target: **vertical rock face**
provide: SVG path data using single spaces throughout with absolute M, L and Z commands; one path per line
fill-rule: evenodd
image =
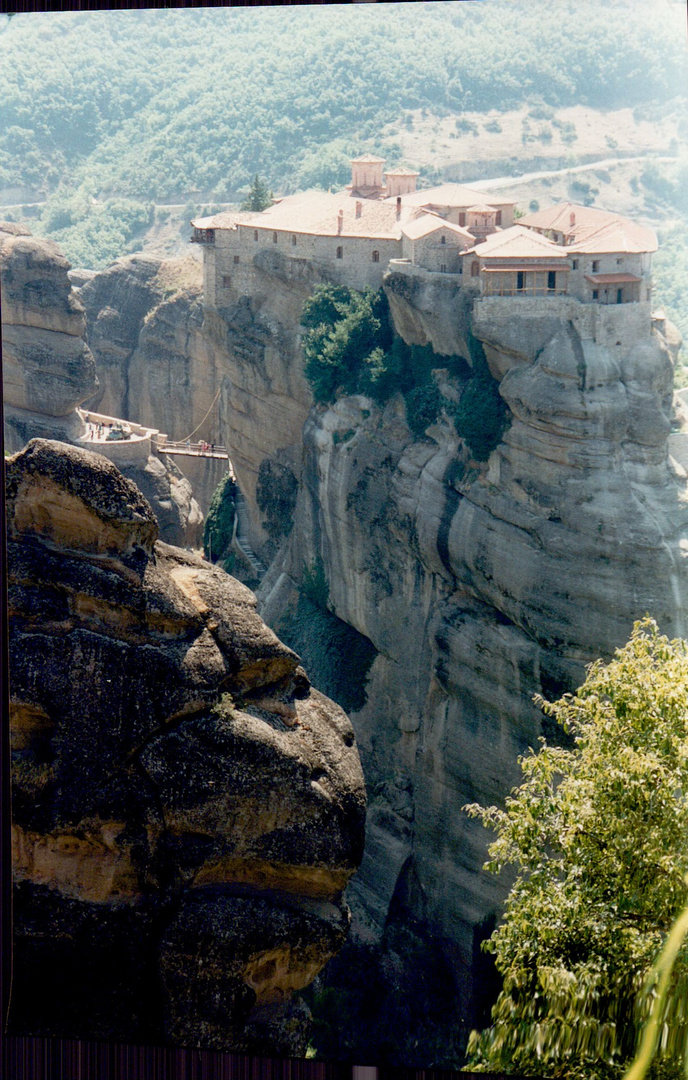
M 156 426 L 173 439 L 183 439 L 197 427 L 205 440 L 225 443 L 231 432 L 232 462 L 242 491 L 247 495 L 252 525 L 259 545 L 267 541 L 256 499 L 261 464 L 300 471 L 301 431 L 310 406 L 310 394 L 302 372 L 299 350 L 299 317 L 313 283 L 310 279 L 295 281 L 286 278 L 277 264 L 255 274 L 255 290 L 250 300 L 242 297 L 223 311 L 204 310 L 189 274 L 179 277 L 174 264 L 149 257 L 131 256 L 119 260 L 87 283 L 80 292 L 88 318 L 87 338 L 96 358 L 102 387 L 92 407 Z M 189 473 L 202 506 L 207 510 L 218 475 L 205 485 L 199 475 Z M 180 279 L 182 288 L 172 287 Z
M 0 279 L 2 287 L 2 344 L 6 443 L 9 450 L 16 450 L 34 435 L 63 432 L 79 435 L 81 424 L 73 412 L 97 387 L 94 359 L 84 341 L 85 319 L 84 309 L 73 293 L 68 276 L 69 265 L 53 242 L 33 238 L 24 227 L 0 222 Z
M 291 995 L 309 983 L 345 938 L 349 917 L 341 894 L 362 855 L 365 792 L 351 725 L 341 709 L 312 689 L 296 655 L 261 622 L 250 590 L 198 558 L 159 542 L 156 520 L 137 488 L 102 456 L 37 439 L 8 462 L 13 792 L 13 864 L 15 879 L 15 975 L 12 1022 L 14 1032 L 172 1042 L 185 1045 L 282 1053 L 304 1052 L 309 1011 Z
M 0 279 L 2 286 L 2 333 L 4 388 L 4 431 L 7 450 L 18 451 L 33 437 L 48 437 L 74 444 L 86 436 L 86 425 L 76 408 L 96 393 L 100 399 L 106 387 L 97 384 L 95 360 L 85 341 L 86 313 L 69 278 L 69 264 L 54 243 L 33 238 L 24 227 L 0 222 Z M 133 480 L 141 486 L 155 510 L 164 538 L 171 543 L 199 545 L 202 515 L 194 499 L 189 482 L 169 463 L 152 456 L 124 466 Z M 126 324 L 129 317 L 136 317 L 136 295 L 122 294 L 118 299 L 131 306 L 119 321 Z M 149 277 L 158 271 L 158 260 L 152 267 L 143 259 Z
M 221 384 L 218 438 L 228 447 L 247 500 L 253 546 L 266 560 L 281 545 L 258 593 L 262 616 L 303 656 L 324 690 L 344 703 L 353 717 L 371 796 L 362 869 L 350 890 L 354 921 L 352 940 L 337 959 L 335 986 L 354 987 L 356 970 L 370 970 L 373 997 L 390 1002 L 383 1019 L 348 1013 L 331 1021 L 358 1033 L 358 1044 L 373 1061 L 384 1043 L 396 1046 L 398 1062 L 456 1064 L 466 1028 L 480 1021 L 489 980 L 477 945 L 497 918 L 506 886 L 482 873 L 486 834 L 460 811 L 466 801 L 499 802 L 519 777 L 517 756 L 535 744 L 546 723 L 531 699 L 537 693 L 553 699 L 582 681 L 586 663 L 626 641 L 633 621 L 649 611 L 669 634 L 685 633 L 687 485 L 666 454 L 671 401 L 671 362 L 666 340 L 657 331 L 619 347 L 581 338 L 568 319 L 544 311 L 531 318 L 525 305 L 503 317 L 482 318 L 473 291 L 439 275 L 388 274 L 385 284 L 396 329 L 407 342 L 471 359 L 481 350 L 509 408 L 509 428 L 486 464 L 473 460 L 449 420 L 440 420 L 418 441 L 409 432 L 400 397 L 381 410 L 364 397 L 341 398 L 333 408 L 312 408 L 299 351 L 299 316 L 316 278 L 291 279 L 277 258 L 254 263 L 249 293 L 221 311 L 208 309 L 190 336 L 192 366 L 212 364 Z M 129 367 L 153 406 L 162 396 L 144 388 L 154 365 L 137 363 L 134 352 Z M 162 305 L 144 320 L 137 347 L 144 357 L 147 334 L 165 336 L 155 328 Z
M 665 341 L 657 332 L 629 347 L 604 347 L 580 338 L 569 322 L 510 317 L 504 327 L 470 322 L 458 303 L 453 323 L 441 332 L 454 349 L 463 335 L 481 344 L 510 411 L 510 426 L 486 465 L 473 461 L 449 422 L 438 422 L 424 441 L 413 441 L 403 418 L 403 403 L 393 400 L 382 413 L 364 398 L 343 398 L 333 408 L 313 410 L 304 429 L 304 464 L 292 538 L 261 588 L 261 610 L 268 622 L 288 633 L 298 601 L 294 583 L 306 583 L 319 565 L 329 610 L 367 638 L 376 656 L 367 674 L 365 705 L 353 714 L 371 797 L 363 867 L 351 891 L 356 939 L 403 964 L 391 929 L 399 922 L 423 939 L 426 959 L 438 944 L 450 960 L 446 997 L 454 1003 L 434 1027 L 445 1032 L 445 1061 L 453 1055 L 451 1026 L 471 1026 L 481 1005 L 475 946 L 497 915 L 505 886 L 481 872 L 486 840 L 480 827 L 460 812 L 466 801 L 498 802 L 518 779 L 517 756 L 536 743 L 545 722 L 531 701 L 536 692 L 552 699 L 582 682 L 586 663 L 626 642 L 634 620 L 649 612 L 669 635 L 684 634 L 687 599 L 688 499 L 685 476 L 666 455 L 671 411 L 672 363 Z M 435 329 L 403 289 L 391 303 L 396 320 L 418 344 L 432 339 Z M 437 1061 L 437 1049 L 417 1018 L 421 1047 L 400 1049 L 399 1060 Z

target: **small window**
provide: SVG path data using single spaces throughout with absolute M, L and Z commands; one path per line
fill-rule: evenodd
M 239 264 L 240 260 L 240 256 L 238 255 L 234 255 L 233 260 L 234 264 Z
M 446 237 L 443 235 L 441 238 L 441 244 L 446 244 Z
M 445 273 L 447 272 L 447 265 L 443 263 L 443 264 L 440 265 L 440 272 Z
M 342 259 L 343 257 L 343 249 L 340 245 L 336 250 L 336 258 L 338 259 Z
M 379 251 L 377 250 L 373 250 L 372 255 L 372 262 L 377 263 L 379 263 Z
M 291 240 L 292 246 L 296 246 L 297 244 L 297 239 L 295 235 L 292 235 Z
M 474 277 L 478 276 L 479 272 L 479 261 L 473 261 L 471 265 L 471 276 Z
M 255 230 L 254 231 L 254 241 L 258 241 L 259 237 L 259 234 L 257 229 Z
M 272 236 L 272 240 L 275 245 L 278 241 L 278 237 L 277 232 L 273 232 Z
M 525 275 L 523 271 L 517 271 L 517 286 L 516 284 L 517 291 L 523 291 L 525 283 Z
M 466 221 L 466 213 L 464 212 L 460 212 L 459 215 L 459 226 L 464 227 L 465 227 Z
M 578 267 L 578 259 L 573 259 L 572 262 L 572 269 L 576 270 Z
M 496 226 L 501 226 L 502 220 L 502 213 L 499 209 L 497 212 L 496 210 L 495 222 Z
M 593 300 L 595 300 L 599 299 L 599 290 L 595 289 L 594 291 L 593 289 L 592 296 Z
M 558 234 L 557 232 L 553 232 L 552 235 L 552 240 L 555 242 L 559 241 L 558 240 Z
M 599 271 L 599 264 L 600 266 L 599 260 L 594 260 L 592 263 L 592 272 L 595 273 Z
M 616 261 L 616 265 L 618 266 L 622 265 L 623 261 L 623 259 L 621 258 L 617 258 Z
M 227 275 L 223 275 L 222 280 L 222 288 L 231 288 L 231 276 Z
M 549 271 L 547 279 L 547 287 L 548 291 L 554 291 L 556 288 L 556 271 Z

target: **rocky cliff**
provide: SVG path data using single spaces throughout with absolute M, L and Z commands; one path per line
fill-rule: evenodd
M 487 837 L 460 809 L 467 801 L 498 802 L 519 778 L 517 759 L 543 732 L 557 739 L 532 701 L 534 693 L 553 698 L 583 680 L 585 663 L 625 642 L 634 620 L 649 611 L 669 634 L 685 632 L 687 499 L 685 476 L 666 455 L 671 411 L 672 355 L 660 328 L 628 331 L 636 312 L 627 310 L 627 329 L 596 341 L 588 311 L 572 312 L 546 298 L 540 311 L 518 299 L 492 308 L 454 278 L 430 274 L 389 273 L 385 286 L 396 331 L 410 344 L 433 344 L 439 370 L 446 355 L 484 359 L 508 408 L 508 429 L 486 463 L 474 460 L 448 415 L 463 387 L 438 375 L 448 408 L 420 440 L 410 433 L 400 395 L 381 409 L 364 397 L 340 398 L 332 408 L 312 407 L 302 373 L 298 326 L 301 305 L 316 279 L 292 278 L 278 259 L 262 260 L 252 270 L 249 293 L 221 311 L 206 309 L 201 329 L 222 379 L 220 430 L 247 498 L 253 545 L 271 565 L 258 593 L 261 614 L 304 657 L 315 678 L 353 717 L 371 799 L 362 868 L 349 892 L 354 921 L 351 940 L 315 984 L 323 1051 L 374 1061 L 383 1056 L 420 1065 L 460 1062 L 465 1031 L 484 1017 L 494 982 L 478 944 L 497 919 L 507 885 L 482 873 Z
M 191 431 L 208 442 L 232 443 L 232 462 L 248 502 L 252 526 L 260 546 L 269 540 L 256 499 L 261 467 L 298 474 L 301 452 L 301 432 L 310 404 L 310 393 L 303 377 L 299 351 L 299 316 L 314 282 L 308 278 L 293 282 L 273 263 L 256 276 L 256 287 L 251 298 L 243 297 L 220 313 L 202 308 L 198 282 L 190 264 L 135 255 L 121 259 L 86 283 L 79 292 L 87 313 L 87 338 L 99 368 L 100 390 L 90 403 L 95 408 L 160 428 L 172 439 L 185 439 Z M 203 473 L 184 460 L 180 466 L 189 477 L 204 511 L 221 476 L 204 465 Z
M 7 449 L 15 451 L 36 435 L 75 438 L 83 433 L 83 425 L 75 410 L 98 387 L 93 357 L 84 340 L 85 322 L 84 310 L 72 290 L 68 276 L 69 264 L 53 242 L 36 239 L 22 226 L 2 222 L 0 226 L 0 280 L 2 288 L 2 334 L 5 434 Z
M 317 668 L 321 685 L 349 705 L 371 794 L 363 868 L 350 892 L 355 935 L 325 979 L 356 998 L 345 964 L 355 970 L 365 955 L 378 973 L 375 994 L 390 1005 L 373 1020 L 356 1013 L 360 1041 L 373 1054 L 396 1041 L 398 1061 L 460 1061 L 461 1032 L 481 1018 L 491 982 L 477 947 L 497 918 L 506 885 L 482 873 L 486 836 L 460 810 L 467 801 L 498 802 L 518 779 L 517 758 L 544 732 L 556 738 L 531 700 L 536 692 L 552 699 L 583 681 L 585 663 L 625 642 L 635 619 L 650 612 L 670 635 L 684 633 L 688 585 L 685 560 L 688 519 L 686 477 L 667 455 L 672 395 L 672 361 L 666 341 L 657 330 L 618 345 L 601 345 L 558 314 L 530 316 L 524 306 L 486 313 L 473 294 L 440 278 L 390 275 L 385 282 L 396 327 L 409 343 L 433 343 L 441 367 L 443 354 L 483 355 L 509 409 L 509 426 L 487 463 L 476 462 L 445 415 L 418 441 L 408 429 L 400 396 L 381 410 L 365 397 L 342 398 L 332 408 L 312 408 L 303 430 L 303 459 L 291 533 L 261 586 L 259 597 L 263 616 Z M 413 988 L 420 974 L 443 988 L 442 1001 Z M 342 653 L 359 657 L 342 681 Z M 364 701 L 349 698 L 355 680 L 365 685 Z M 238 384 L 242 371 L 233 365 L 230 378 Z M 388 1015 L 399 1007 L 397 1027 Z
M 254 596 L 241 584 L 194 556 L 160 542 L 154 514 L 136 487 L 103 457 L 56 442 L 37 440 L 7 462 L 8 527 L 10 582 L 15 962 L 12 1023 L 13 1032 L 132 1041 L 166 1041 L 189 1046 L 295 1054 L 305 1051 L 309 1011 L 293 993 L 308 984 L 344 940 L 350 916 L 341 894 L 362 855 L 365 792 L 353 731 L 343 711 L 312 688 L 296 654 L 277 639 L 256 614 Z
M 4 424 L 6 448 L 12 452 L 24 447 L 32 437 L 46 437 L 77 444 L 86 442 L 87 426 L 77 407 L 103 392 L 96 376 L 96 362 L 85 340 L 86 314 L 76 289 L 72 287 L 69 264 L 54 243 L 32 237 L 23 226 L 0 222 L 0 281 L 2 289 L 2 334 L 4 393 Z M 136 461 L 122 462 L 122 467 L 141 488 L 154 509 L 164 538 L 170 543 L 199 545 L 203 518 L 192 492 L 191 484 L 171 462 L 150 454 Z M 121 411 L 109 415 L 124 416 Z

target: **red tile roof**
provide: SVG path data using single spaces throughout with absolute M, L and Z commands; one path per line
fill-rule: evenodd
M 402 205 L 417 206 L 431 205 L 465 209 L 476 203 L 488 204 L 492 207 L 514 206 L 515 200 L 491 194 L 489 192 L 473 189 L 467 186 L 453 183 L 447 183 L 434 187 L 420 190 L 401 196 Z
M 640 282 L 643 278 L 627 273 L 612 273 L 608 274 L 585 275 L 587 281 L 595 285 L 617 284 L 626 283 L 633 283 Z
M 558 245 L 537 233 L 518 224 L 492 234 L 486 239 L 469 250 L 482 259 L 519 259 L 546 258 L 557 263 L 568 259 L 568 249 Z
M 397 218 L 395 203 L 354 197 L 347 191 L 332 193 L 312 190 L 284 198 L 280 203 L 252 216 L 240 224 L 253 228 L 312 235 L 335 236 L 363 236 L 400 239 L 401 234 L 401 223 L 410 217 L 409 211 Z M 339 233 L 338 222 L 340 210 L 342 214 L 342 227 Z M 356 204 L 360 204 L 360 216 L 356 216 Z
M 539 229 L 560 232 L 572 242 L 569 250 L 585 253 L 610 253 L 618 252 L 637 253 L 657 251 L 657 239 L 653 230 L 614 213 L 596 207 L 584 206 L 567 202 L 534 212 L 519 219 L 519 223 L 534 230 Z
M 447 221 L 435 214 L 428 213 L 420 215 L 402 226 L 402 233 L 410 239 L 414 240 L 444 228 L 455 234 L 457 238 L 462 239 L 472 245 L 475 239 L 473 235 L 465 229 Z

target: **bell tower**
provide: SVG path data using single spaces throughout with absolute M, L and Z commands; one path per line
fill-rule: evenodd
M 382 171 L 384 163 L 384 159 L 373 156 L 362 156 L 351 161 L 352 171 L 352 177 L 351 184 L 346 186 L 351 189 L 351 195 L 359 195 L 365 198 L 374 198 L 383 193 L 383 178 Z

